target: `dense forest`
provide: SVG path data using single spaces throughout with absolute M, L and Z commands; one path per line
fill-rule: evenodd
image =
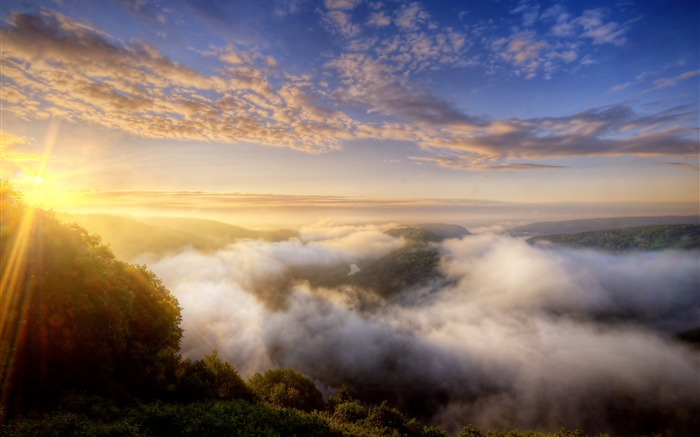
M 640 226 L 625 228 L 583 232 L 570 234 L 563 234 L 539 236 L 529 238 L 527 242 L 536 243 L 548 242 L 560 245 L 599 249 L 611 251 L 648 250 L 665 250 L 672 249 L 687 250 L 700 248 L 700 225 L 694 224 L 680 224 L 676 225 L 658 225 Z
M 333 394 L 325 398 L 309 377 L 292 369 L 273 369 L 244 380 L 232 365 L 218 357 L 217 350 L 197 361 L 180 356 L 181 312 L 178 301 L 152 272 L 145 267 L 120 261 L 100 239 L 76 225 L 62 222 L 49 212 L 28 207 L 10 187 L 3 185 L 0 235 L 2 260 L 2 340 L 0 347 L 2 393 L 0 436 L 128 436 L 212 436 L 227 435 L 254 436 L 447 436 L 446 431 L 410 418 L 386 402 L 369 404 L 352 397 L 352 387 L 336 387 Z M 425 270 L 432 270 L 437 259 L 425 241 L 416 241 L 382 262 L 387 264 L 414 265 L 413 258 L 425 259 Z M 529 431 L 484 431 L 466 423 L 459 433 L 459 437 L 495 436 L 585 436 L 583 432 L 563 429 L 552 434 Z M 383 263 L 373 268 L 381 271 Z

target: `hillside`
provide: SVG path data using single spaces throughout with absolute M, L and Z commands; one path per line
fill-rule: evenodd
M 687 224 L 689 225 L 662 225 L 642 226 L 567 234 L 549 235 L 532 237 L 526 240 L 530 243 L 541 243 L 546 242 L 558 245 L 591 248 L 613 251 L 678 249 L 682 250 L 695 249 L 700 249 L 700 225 Z
M 584 232 L 634 227 L 640 226 L 663 225 L 692 224 L 700 224 L 700 216 L 656 216 L 654 217 L 628 217 L 606 218 L 585 219 L 565 221 L 543 222 L 533 223 L 513 228 L 508 231 L 511 236 L 518 237 L 528 237 L 544 235 L 569 234 Z
M 397 227 L 386 231 L 387 234 L 397 238 L 402 237 L 408 240 L 418 242 L 439 242 L 445 239 L 454 238 L 460 238 L 472 234 L 465 228 L 457 225 L 434 223 L 412 225 Z
M 156 376 L 165 373 L 178 359 L 182 331 L 179 326 L 181 316 L 178 301 L 154 274 L 142 266 L 129 264 L 118 260 L 100 240 L 76 225 L 62 223 L 50 213 L 25 206 L 12 190 L 2 186 L 0 232 L 0 249 L 2 257 L 2 305 L 0 355 L 2 405 L 13 411 L 49 404 L 67 390 L 90 391 L 107 395 L 130 396 L 152 394 L 160 391 Z
M 358 287 L 386 299 L 394 297 L 403 291 L 427 284 L 441 276 L 437 268 L 440 258 L 440 254 L 435 244 L 449 238 L 460 238 L 471 234 L 467 229 L 456 225 L 432 223 L 398 227 L 387 230 L 386 234 L 407 240 L 406 245 L 374 260 L 365 260 L 358 263 L 359 270 L 350 275 L 348 271 L 348 266 L 344 264 L 329 267 L 305 268 L 296 268 L 289 272 L 291 280 L 304 280 L 317 287 L 336 287 L 346 285 Z
M 141 218 L 95 214 L 86 215 L 80 214 L 63 214 L 58 217 L 67 222 L 75 223 L 92 233 L 100 235 L 118 258 L 130 260 L 143 253 L 163 254 L 176 251 L 189 246 L 201 251 L 210 252 L 220 249 L 241 239 L 261 239 L 271 241 L 281 241 L 297 236 L 296 232 L 284 230 L 267 232 L 255 231 L 215 221 L 190 218 Z

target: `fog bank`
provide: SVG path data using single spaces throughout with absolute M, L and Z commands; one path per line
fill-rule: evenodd
M 310 375 L 321 384 L 334 387 L 346 382 L 357 397 L 369 403 L 387 399 L 414 415 L 454 430 L 471 421 L 484 429 L 519 426 L 553 431 L 562 426 L 584 428 L 590 431 L 652 429 L 660 432 L 672 428 L 675 434 L 691 433 L 700 409 L 700 354 L 673 339 L 674 333 L 700 325 L 700 269 L 698 252 L 669 252 L 614 254 L 585 250 L 535 247 L 515 238 L 483 234 L 439 243 L 441 278 L 388 299 L 351 286 L 316 288 L 290 274 L 297 267 L 318 267 L 367 263 L 407 244 L 383 233 L 383 227 L 337 227 L 327 224 L 303 229 L 299 240 L 280 242 L 243 241 L 208 256 L 189 249 L 160 259 L 144 259 L 179 300 L 183 310 L 183 354 L 198 358 L 215 348 L 246 377 L 273 367 L 292 367 Z M 371 298 L 373 306 L 360 305 Z

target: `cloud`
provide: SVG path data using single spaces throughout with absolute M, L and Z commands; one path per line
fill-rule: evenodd
M 360 4 L 361 0 L 324 0 L 324 4 L 328 10 L 350 10 L 356 8 Z
M 425 11 L 420 3 L 416 2 L 412 2 L 403 6 L 397 11 L 394 22 L 399 27 L 405 30 L 416 30 L 429 19 L 429 14 Z
M 675 86 L 680 82 L 700 75 L 700 70 L 694 70 L 683 73 L 672 78 L 664 78 L 658 79 L 653 83 L 654 89 L 658 89 Z
M 624 35 L 628 30 L 626 26 L 622 26 L 615 22 L 604 22 L 604 12 L 599 9 L 594 10 L 587 10 L 579 17 L 574 20 L 574 23 L 580 26 L 583 30 L 582 36 L 592 39 L 593 43 L 597 45 L 608 44 L 619 46 L 623 45 L 626 41 Z
M 614 86 L 607 92 L 610 93 L 615 93 L 623 91 L 629 88 L 629 87 L 633 85 L 633 83 L 631 82 L 625 82 L 625 83 Z
M 306 229 L 306 240 L 279 243 L 241 242 L 217 253 L 206 255 L 189 250 L 150 261 L 149 265 L 179 299 L 183 309 L 183 353 L 197 358 L 216 348 L 246 376 L 275 367 L 295 367 L 325 385 L 336 386 L 346 382 L 365 403 L 388 399 L 413 414 L 455 431 L 469 421 L 484 429 L 524 427 L 554 432 L 562 426 L 604 432 L 692 434 L 700 409 L 699 354 L 675 342 L 670 333 L 696 326 L 700 310 L 697 300 L 697 252 L 638 253 L 615 255 L 590 251 L 537 247 L 507 236 L 479 235 L 440 244 L 442 279 L 430 284 L 427 289 L 405 290 L 388 300 L 375 300 L 370 308 L 360 305 L 367 292 L 347 285 L 320 289 L 284 276 L 296 267 L 324 267 L 368 257 L 374 259 L 397 245 L 374 227 L 339 227 L 323 224 Z M 284 300 L 286 305 L 270 305 L 271 295 Z M 370 253 L 360 242 L 375 241 Z
M 2 156 L 2 164 L 20 164 L 28 162 L 44 162 L 52 158 L 46 156 L 42 154 L 30 152 L 24 152 L 16 149 L 32 144 L 32 140 L 29 138 L 17 135 L 8 131 L 0 129 L 0 152 Z
M 433 163 L 441 167 L 457 170 L 476 171 L 483 170 L 487 171 L 496 170 L 549 170 L 567 168 L 566 166 L 550 165 L 531 163 L 511 163 L 503 164 L 484 162 L 484 160 L 468 155 L 453 157 L 409 157 L 409 159 L 419 162 L 428 162 Z
M 601 9 L 586 10 L 578 17 L 571 15 L 563 5 L 555 5 L 547 9 L 540 15 L 540 5 L 522 1 L 510 13 L 520 15 L 526 31 L 514 26 L 512 35 L 491 40 L 491 49 L 497 54 L 499 59 L 513 65 L 516 75 L 531 79 L 540 76 L 550 80 L 556 72 L 565 68 L 580 58 L 579 65 L 589 65 L 596 62 L 592 57 L 593 51 L 587 43 L 598 45 L 608 44 L 621 47 L 626 41 L 625 36 L 632 21 L 622 25 L 612 21 L 606 21 L 606 12 Z M 536 23 L 548 24 L 548 32 L 541 33 Z M 584 52 L 591 49 L 591 53 Z
M 501 120 L 490 123 L 485 128 L 462 134 L 445 130 L 446 137 L 424 138 L 424 147 L 445 148 L 460 152 L 470 152 L 473 156 L 469 159 L 487 162 L 502 159 L 528 159 L 583 156 L 608 156 L 631 155 L 646 156 L 697 155 L 699 146 L 694 138 L 697 134 L 697 128 L 693 126 L 695 112 L 686 107 L 673 108 L 655 114 L 641 115 L 624 105 L 614 105 L 609 107 L 595 108 L 565 117 L 550 117 L 520 120 Z
M 536 77 L 537 73 L 540 68 L 551 69 L 542 54 L 545 50 L 549 48 L 549 44 L 543 40 L 537 40 L 533 33 L 529 32 L 523 32 L 515 35 L 509 41 L 499 40 L 494 43 L 495 47 L 503 46 L 500 56 L 518 67 L 518 74 L 524 74 L 528 80 Z
M 332 33 L 338 33 L 346 37 L 352 37 L 358 35 L 362 29 L 357 25 L 352 23 L 351 14 L 340 10 L 330 10 L 323 15 L 326 28 Z
M 700 165 L 691 163 L 683 162 L 657 161 L 653 163 L 656 165 L 676 167 L 686 169 L 693 171 L 700 171 Z
M 455 123 L 466 124 L 479 124 L 480 120 L 476 117 L 469 116 L 456 109 L 453 103 L 433 95 L 428 91 L 414 86 L 412 80 L 414 75 L 426 69 L 437 69 L 467 66 L 466 54 L 471 45 L 464 33 L 447 27 L 437 30 L 415 28 L 409 32 L 399 32 L 388 38 L 370 38 L 359 40 L 348 46 L 348 50 L 326 64 L 327 69 L 337 75 L 341 83 L 330 95 L 342 104 L 359 105 L 367 108 L 369 112 L 377 112 L 401 119 L 435 125 Z M 415 7 L 411 4 L 405 7 L 415 11 Z M 373 127 L 366 127 L 365 132 L 369 132 Z
M 391 18 L 387 16 L 383 12 L 379 11 L 381 12 L 372 13 L 367 21 L 368 25 L 379 27 L 383 27 L 387 26 L 391 24 Z
M 431 28 L 427 14 L 416 2 L 397 10 L 406 21 L 392 37 L 355 37 L 340 55 L 326 62 L 322 74 L 327 84 L 332 76 L 336 87 L 317 87 L 315 74 L 282 75 L 277 59 L 233 44 L 199 53 L 210 67 L 195 70 L 170 59 L 150 45 L 138 41 L 120 42 L 101 30 L 44 9 L 36 14 L 12 13 L 3 29 L 3 105 L 12 114 L 28 120 L 56 118 L 78 123 L 88 123 L 146 138 L 209 141 L 228 143 L 243 141 L 317 153 L 340 149 L 346 141 L 356 139 L 407 141 L 418 144 L 435 164 L 458 169 L 545 169 L 553 167 L 527 161 L 536 159 L 583 156 L 670 156 L 697 154 L 697 113 L 687 108 L 676 108 L 656 114 L 638 115 L 625 105 L 589 109 L 571 116 L 493 120 L 463 112 L 458 103 L 434 94 L 428 87 L 415 84 L 423 70 L 461 68 L 472 64 L 468 55 L 473 43 L 463 32 L 450 28 Z M 556 41 L 531 29 L 490 43 L 500 59 L 516 67 L 517 74 L 532 78 L 544 74 L 547 78 L 563 65 L 586 61 L 576 44 Z M 351 9 L 336 7 L 328 12 L 344 18 L 336 23 L 353 35 Z M 378 114 L 374 125 L 348 115 L 358 109 Z M 590 29 L 606 25 L 602 12 L 585 15 Z M 577 20 L 561 10 L 543 14 L 541 20 Z M 692 71 L 658 83 L 663 86 L 697 75 Z M 444 159 L 444 153 L 458 153 L 459 159 Z
M 338 149 L 342 138 L 352 131 L 354 122 L 344 114 L 317 106 L 302 83 L 289 82 L 273 87 L 264 71 L 268 66 L 263 57 L 229 51 L 221 59 L 227 63 L 214 75 L 206 75 L 170 60 L 151 46 L 138 42 L 120 43 L 103 33 L 59 14 L 43 10 L 37 15 L 17 13 L 10 16 L 8 25 L 2 29 L 5 68 L 3 72 L 8 81 L 8 109 L 20 117 L 29 118 L 59 117 L 75 122 L 90 122 L 111 129 L 118 129 L 141 137 L 201 140 L 227 142 L 246 141 L 313 152 Z
M 535 24 L 538 18 L 540 5 L 536 4 L 531 4 L 526 1 L 521 1 L 516 8 L 510 11 L 511 14 L 522 14 L 522 19 L 523 25 L 527 26 L 531 26 Z

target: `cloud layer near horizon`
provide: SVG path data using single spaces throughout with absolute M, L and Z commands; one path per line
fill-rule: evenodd
M 640 156 L 684 156 L 697 154 L 697 109 L 683 107 L 641 114 L 624 104 L 596 107 L 569 116 L 495 119 L 467 114 L 452 103 L 417 85 L 413 77 L 425 69 L 469 68 L 473 59 L 467 54 L 474 41 L 456 29 L 439 27 L 419 3 L 402 6 L 392 17 L 376 15 L 360 36 L 349 22 L 354 4 L 327 4 L 326 26 L 347 38 L 341 53 L 327 61 L 321 73 L 286 74 L 277 60 L 256 50 L 229 45 L 198 53 L 206 67 L 195 69 L 174 61 L 149 44 L 136 40 L 123 42 L 101 30 L 45 8 L 36 13 L 13 13 L 1 30 L 3 41 L 3 105 L 17 116 L 30 120 L 52 118 L 91 123 L 146 138 L 180 139 L 234 143 L 240 141 L 290 148 L 315 153 L 341 149 L 346 141 L 358 139 L 408 141 L 419 145 L 426 155 L 412 158 L 459 170 L 535 170 L 561 167 L 531 161 L 548 158 L 633 155 Z M 503 53 L 498 56 L 529 76 L 540 71 L 555 71 L 555 59 L 575 59 L 580 42 L 562 52 L 529 30 L 491 44 Z M 546 13 L 518 8 L 513 13 L 522 15 L 526 23 L 535 15 L 558 24 L 559 38 L 577 38 L 595 45 L 623 43 L 626 25 L 605 21 L 604 14 L 596 9 L 574 18 L 562 10 Z M 388 21 L 398 29 L 389 40 L 366 36 L 366 31 Z M 357 108 L 379 116 L 373 123 L 352 115 Z M 337 85 L 329 88 L 328 77 Z
M 483 428 L 528 427 L 551 430 L 563 426 L 599 431 L 636 426 L 621 419 L 647 413 L 665 427 L 675 412 L 700 412 L 700 355 L 670 339 L 672 333 L 694 327 L 700 314 L 697 252 L 666 252 L 617 255 L 588 251 L 533 247 L 520 240 L 504 236 L 482 235 L 441 243 L 443 279 L 386 299 L 354 287 L 316 288 L 287 276 L 296 267 L 330 267 L 374 259 L 403 244 L 372 227 L 336 227 L 325 225 L 304 229 L 301 241 L 274 243 L 242 242 L 209 256 L 189 250 L 149 261 L 149 265 L 179 299 L 183 308 L 184 354 L 198 358 L 215 348 L 246 377 L 273 367 L 292 367 L 311 375 L 319 384 L 336 387 L 345 382 L 365 401 L 388 399 L 407 410 L 453 430 L 470 421 Z M 271 293 L 285 305 L 269 305 Z M 371 306 L 361 304 L 371 298 Z

